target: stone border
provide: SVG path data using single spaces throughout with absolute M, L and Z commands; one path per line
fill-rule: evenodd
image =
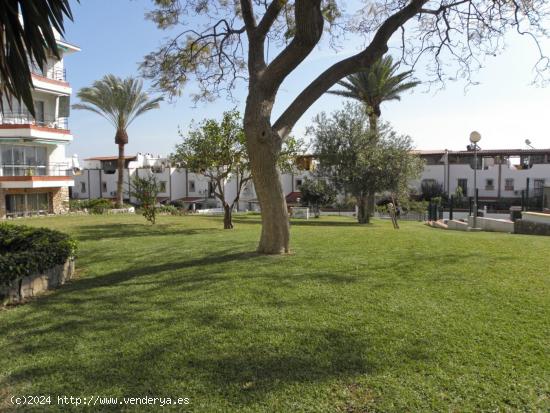
M 538 222 L 529 221 L 522 219 L 515 221 L 515 233 L 518 234 L 531 235 L 535 235 L 550 236 L 550 224 Z
M 0 303 L 4 306 L 11 304 L 17 304 L 22 302 L 26 299 L 35 296 L 48 290 L 56 288 L 72 278 L 74 274 L 75 262 L 73 258 L 70 258 L 64 263 L 51 268 L 42 273 L 16 279 L 7 286 L 0 286 Z

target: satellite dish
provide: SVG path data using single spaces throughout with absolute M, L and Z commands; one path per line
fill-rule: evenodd
M 525 144 L 529 146 L 530 144 L 531 146 L 531 141 L 529 139 L 525 139 Z

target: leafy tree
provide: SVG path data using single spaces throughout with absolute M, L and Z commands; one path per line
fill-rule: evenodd
M 54 31 L 57 30 L 60 34 L 64 34 L 64 18 L 73 19 L 69 0 L 5 0 L 0 2 L 0 110 L 4 111 L 4 96 L 11 107 L 13 98 L 24 103 L 34 117 L 35 113 L 32 94 L 33 86 L 31 74 L 31 66 L 42 67 L 47 61 L 48 55 L 51 54 L 59 60 L 60 56 Z
M 237 110 L 224 112 L 222 120 L 219 122 L 214 119 L 205 120 L 198 127 L 192 128 L 186 136 L 182 135 L 184 141 L 176 146 L 175 151 L 171 156 L 171 160 L 177 165 L 203 175 L 208 178 L 214 184 L 214 195 L 222 204 L 224 211 L 224 229 L 233 229 L 232 210 L 239 201 L 241 193 L 247 182 L 251 180 L 249 161 L 245 145 L 245 140 L 241 116 Z M 233 176 L 237 181 L 237 195 L 231 203 L 227 201 L 225 191 L 225 184 Z
M 171 159 L 177 166 L 186 168 L 207 177 L 214 185 L 214 195 L 222 204 L 224 211 L 224 229 L 233 229 L 232 212 L 239 201 L 241 193 L 245 186 L 252 178 L 241 115 L 237 110 L 224 112 L 222 120 L 219 122 L 214 119 L 209 119 L 194 127 L 185 135 L 180 134 L 184 141 L 177 145 Z M 281 170 L 289 170 L 293 165 L 292 161 L 301 148 L 303 143 L 289 137 L 279 155 L 278 165 Z M 225 184 L 233 176 L 237 182 L 237 191 L 236 196 L 230 204 L 226 199 Z
M 368 126 L 367 115 L 360 105 L 354 105 L 347 103 L 342 110 L 336 111 L 329 117 L 323 112 L 314 119 L 314 126 L 308 130 L 315 137 L 316 152 L 319 156 L 320 164 L 320 173 L 329 177 L 338 189 L 352 194 L 357 199 L 358 213 L 357 217 L 359 224 L 368 223 L 370 219 L 367 206 L 367 194 L 385 191 L 399 194 L 407 190 L 409 180 L 419 175 L 423 166 L 422 160 L 411 152 L 413 148 L 411 138 L 399 135 L 387 125 L 380 127 L 375 136 Z
M 412 71 L 408 71 L 396 73 L 399 65 L 393 62 L 393 58 L 389 55 L 378 60 L 371 66 L 365 70 L 349 76 L 344 80 L 337 82 L 345 90 L 328 91 L 327 93 L 350 98 L 357 100 L 365 105 L 366 112 L 369 118 L 369 125 L 374 136 L 375 136 L 381 114 L 381 105 L 384 101 L 401 100 L 400 94 L 417 86 L 421 82 L 408 80 L 412 77 Z M 368 212 L 372 217 L 374 213 L 375 197 L 375 193 L 370 193 L 367 200 Z
M 262 229 L 258 252 L 278 254 L 289 250 L 289 228 L 285 199 L 278 176 L 277 161 L 284 142 L 296 123 L 317 99 L 343 78 L 369 68 L 387 52 L 390 39 L 399 41 L 401 62 L 413 66 L 418 62 L 427 63 L 429 81 L 446 79 L 444 68 L 459 68 L 451 75 L 472 81 L 472 72 L 482 65 L 484 57 L 501 52 L 506 32 L 511 29 L 530 35 L 534 40 L 546 36 L 547 0 L 377 0 L 366 2 L 355 10 L 343 11 L 344 0 L 154 0 L 157 6 L 148 16 L 162 29 L 181 27 L 180 31 L 157 50 L 146 56 L 142 66 L 143 73 L 172 96 L 178 95 L 188 81 L 195 80 L 199 92 L 196 98 L 215 99 L 220 93 L 230 92 L 242 81 L 246 82 L 248 92 L 244 114 L 244 127 L 252 173 L 262 212 Z M 285 79 L 314 52 L 326 47 L 341 45 L 344 36 L 347 43 L 354 36 L 367 40 L 363 49 L 351 56 L 343 58 L 316 75 L 313 69 L 311 81 L 307 81 L 291 103 L 272 119 L 274 104 Z M 539 69 L 544 69 L 547 60 L 540 60 Z
M 393 62 L 393 58 L 388 55 L 383 58 L 378 60 L 366 70 L 350 75 L 346 79 L 336 82 L 345 89 L 343 90 L 329 90 L 327 93 L 354 99 L 359 101 L 364 104 L 367 113 L 369 117 L 369 124 L 373 131 L 376 130 L 381 113 L 381 105 L 384 101 L 401 100 L 401 94 L 405 91 L 410 90 L 421 83 L 418 81 L 411 81 L 412 70 L 399 73 L 397 73 L 399 64 Z
M 157 206 L 158 199 L 157 198 L 160 191 L 160 186 L 154 175 L 149 175 L 141 177 L 137 175 L 135 175 L 130 182 L 130 195 L 135 198 L 136 198 L 144 216 L 147 221 L 151 222 L 151 224 L 155 224 L 156 220 Z
M 314 180 L 306 178 L 299 188 L 301 195 L 300 201 L 302 205 L 312 207 L 317 218 L 320 213 L 319 208 L 328 205 L 335 203 L 336 198 L 336 190 L 323 179 Z
M 94 82 L 92 86 L 81 88 L 77 95 L 83 103 L 73 105 L 74 109 L 87 110 L 98 114 L 108 120 L 116 128 L 115 142 L 118 146 L 118 156 L 117 167 L 118 171 L 116 204 L 118 208 L 122 207 L 123 201 L 124 167 L 125 158 L 124 153 L 125 146 L 128 142 L 128 136 L 127 129 L 136 118 L 146 112 L 159 107 L 160 97 L 150 99 L 147 93 L 143 91 L 142 82 L 131 77 L 123 79 L 111 74 L 100 80 Z

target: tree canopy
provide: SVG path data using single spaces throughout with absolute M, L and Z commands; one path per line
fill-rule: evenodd
M 314 136 L 316 152 L 319 156 L 320 166 L 320 174 L 329 178 L 337 188 L 356 197 L 360 210 L 358 216 L 359 223 L 368 222 L 368 214 L 361 210 L 368 194 L 387 191 L 396 194 L 406 191 L 410 180 L 417 177 L 422 171 L 423 163 L 420 158 L 412 153 L 413 145 L 410 137 L 399 135 L 387 123 L 381 126 L 374 136 L 368 125 L 368 116 L 360 105 L 347 103 L 342 109 L 334 112 L 328 117 L 324 112 L 318 115 L 309 131 Z

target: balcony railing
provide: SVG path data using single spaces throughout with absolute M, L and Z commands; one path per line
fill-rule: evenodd
M 4 164 L 0 165 L 0 176 L 72 176 L 73 172 L 68 163 L 52 163 L 47 166 L 27 165 L 8 165 Z
M 43 71 L 39 70 L 33 70 L 33 73 L 40 76 L 50 79 L 60 81 L 66 82 L 66 70 L 64 69 L 55 69 L 51 68 L 43 72 Z
M 56 117 L 52 114 L 45 114 L 43 115 L 39 114 L 36 118 L 32 116 L 30 112 L 26 111 L 22 111 L 18 112 L 4 112 L 0 117 L 0 125 L 33 125 L 55 129 L 68 130 L 68 118 L 60 117 Z
M 56 69 L 55 66 L 48 66 L 43 69 L 38 67 L 31 62 L 29 62 L 31 69 L 32 73 L 46 78 L 55 80 L 60 81 L 66 81 L 66 69 Z

